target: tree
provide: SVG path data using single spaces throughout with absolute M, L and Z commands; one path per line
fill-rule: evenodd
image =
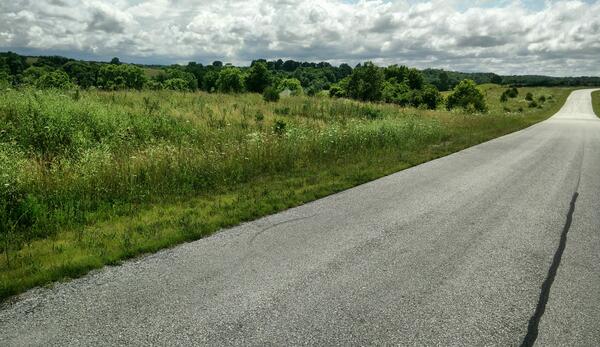
M 438 75 L 438 89 L 442 91 L 444 91 L 448 90 L 450 86 L 449 81 L 449 77 L 447 72 L 445 71 L 441 71 Z
M 225 93 L 241 93 L 244 89 L 243 77 L 241 72 L 238 68 L 232 67 L 228 67 L 223 69 L 219 72 L 219 76 L 217 82 L 216 82 L 218 90 Z
M 399 83 L 402 83 L 407 78 L 408 72 L 409 69 L 405 66 L 399 66 L 394 64 L 387 67 L 384 70 L 385 80 L 389 80 L 393 78 Z
M 268 87 L 264 90 L 263 95 L 263 99 L 268 102 L 274 102 L 278 101 L 280 97 L 279 92 L 276 88 L 272 87 Z
M 37 88 L 44 89 L 54 88 L 55 89 L 70 89 L 74 87 L 74 84 L 70 80 L 68 75 L 64 71 L 60 70 L 56 70 L 54 71 L 50 71 L 45 73 L 36 81 L 35 85 Z
M 427 85 L 423 88 L 422 93 L 422 104 L 423 104 L 429 109 L 436 109 L 438 105 L 442 100 L 442 97 L 437 88 L 431 85 Z
M 366 101 L 376 101 L 381 100 L 382 90 L 384 79 L 384 74 L 382 70 L 371 62 L 365 62 L 362 66 L 358 66 L 354 69 L 352 74 L 348 83 L 348 96 L 355 99 Z
M 402 96 L 410 90 L 407 84 L 404 82 L 399 83 L 394 76 L 388 80 L 384 82 L 382 92 L 382 97 L 385 102 L 391 103 L 395 103 L 400 104 L 404 106 L 405 104 L 402 100 Z
M 491 81 L 491 83 L 498 84 L 502 84 L 502 80 L 503 81 L 501 76 L 494 74 L 492 74 Z
M 266 62 L 262 61 L 255 61 L 251 68 L 250 67 L 249 73 L 246 79 L 246 86 L 247 90 L 251 92 L 262 93 L 271 83 L 271 77 L 270 73 L 267 68 Z
M 219 78 L 219 72 L 213 69 L 210 70 L 204 74 L 202 81 L 202 89 L 208 92 L 214 92 L 217 88 L 217 82 Z
M 73 81 L 83 88 L 88 88 L 96 85 L 96 81 L 97 67 L 89 63 L 78 61 L 71 61 L 63 65 L 62 69 L 66 72 Z
M 52 71 L 52 68 L 46 66 L 40 67 L 42 66 L 32 66 L 23 71 L 22 76 L 22 83 L 26 85 L 35 86 L 37 82 L 43 75 L 48 73 Z
M 350 78 L 350 76 L 349 76 L 336 83 L 331 85 L 329 91 L 329 96 L 332 97 L 347 97 L 348 95 L 348 86 Z
M 174 78 L 166 80 L 163 84 L 163 88 L 165 89 L 179 91 L 188 91 L 190 90 L 189 83 L 187 80 L 180 78 Z
M 449 110 L 458 107 L 460 107 L 468 111 L 476 111 L 485 112 L 487 108 L 485 101 L 484 96 L 477 87 L 474 81 L 467 79 L 463 80 L 454 88 L 452 93 L 448 96 L 446 105 Z
M 160 77 L 164 79 L 160 82 L 166 82 L 166 80 L 173 79 L 183 80 L 186 81 L 187 85 L 184 90 L 189 90 L 194 91 L 198 89 L 198 81 L 193 73 L 186 71 L 182 70 L 179 66 L 174 66 L 176 67 L 166 69 L 166 74 Z M 180 90 L 182 89 L 177 89 Z
M 414 69 L 409 69 L 406 76 L 408 86 L 412 89 L 420 90 L 423 88 L 424 84 L 424 78 L 422 73 L 416 69 L 412 68 Z
M 121 63 L 118 57 L 113 57 L 110 62 L 111 65 L 120 65 Z
M 284 79 L 279 82 L 278 89 L 282 91 L 286 89 L 290 91 L 292 95 L 299 95 L 303 94 L 303 89 L 299 80 L 294 78 L 287 78 L 289 79 Z
M 130 88 L 141 90 L 146 82 L 146 78 L 142 69 L 136 66 L 123 64 L 120 65 L 106 64 L 100 68 L 98 72 L 97 85 L 101 88 L 111 90 Z

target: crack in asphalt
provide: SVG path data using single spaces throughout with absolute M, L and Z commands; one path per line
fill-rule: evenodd
M 265 232 L 269 230 L 279 226 L 285 224 L 302 220 L 307 219 L 314 217 L 319 214 L 312 214 L 312 215 L 293 218 L 279 222 L 275 223 L 264 228 L 255 233 L 247 243 L 252 244 L 256 238 Z
M 544 313 L 549 297 L 551 287 L 555 279 L 561 260 L 563 254 L 566 248 L 567 239 L 567 235 L 571 226 L 576 203 L 579 193 L 576 191 L 573 195 L 570 203 L 570 207 L 567 216 L 566 222 L 563 229 L 558 247 L 554 255 L 554 257 L 546 278 L 542 285 L 536 309 L 529 321 L 527 333 L 520 347 L 529 347 L 534 345 L 538 335 L 539 324 Z M 577 187 L 579 186 L 579 181 Z

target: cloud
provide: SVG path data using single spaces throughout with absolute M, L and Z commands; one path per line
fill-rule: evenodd
M 467 71 L 492 71 L 504 74 L 599 75 L 600 37 L 600 2 L 568 1 L 547 1 L 532 7 L 529 2 L 513 1 L 480 1 L 474 2 L 433 0 L 424 2 L 404 1 L 362 0 L 351 2 L 340 0 L 258 0 L 236 1 L 150 0 L 141 2 L 136 0 L 14 0 L 0 4 L 0 50 L 9 48 L 30 52 L 59 51 L 66 55 L 85 56 L 120 56 L 123 60 L 167 63 L 191 60 L 206 62 L 217 59 L 244 65 L 256 58 L 274 58 L 355 63 L 369 59 L 381 64 L 401 63 L 422 68 L 433 67 Z

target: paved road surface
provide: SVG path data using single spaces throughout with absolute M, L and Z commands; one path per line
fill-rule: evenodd
M 308 204 L 240 226 L 199 241 L 193 242 L 115 267 L 111 267 L 51 289 L 31 291 L 0 310 L 0 345 L 118 345 L 123 344 L 200 345 L 336 345 L 343 344 L 460 345 L 520 345 L 524 340 L 542 345 L 600 345 L 600 123 L 592 113 L 589 90 L 574 91 L 561 111 L 551 119 L 527 129 Z

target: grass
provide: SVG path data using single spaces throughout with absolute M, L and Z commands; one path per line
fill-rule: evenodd
M 560 108 L 571 89 L 522 88 L 518 97 L 503 104 L 499 101 L 503 88 L 493 85 L 482 85 L 491 112 L 480 115 L 469 115 L 457 111 L 413 109 L 384 104 L 369 104 L 337 99 L 301 97 L 284 98 L 279 103 L 265 103 L 258 94 L 232 95 L 162 91 L 83 92 L 69 93 L 55 91 L 11 90 L 0 92 L 0 261 L 0 299 L 33 287 L 78 276 L 107 264 L 116 264 L 125 259 L 208 235 L 220 229 L 304 203 L 523 128 L 547 118 Z M 548 98 L 541 108 L 529 108 L 523 99 L 527 91 Z
M 599 118 L 600 116 L 600 90 L 592 92 L 592 101 L 593 109 L 595 113 Z

